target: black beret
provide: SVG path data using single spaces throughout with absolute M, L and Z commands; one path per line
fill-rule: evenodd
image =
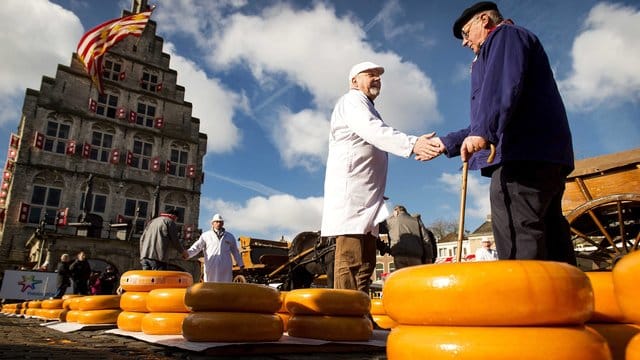
M 480 12 L 490 10 L 498 10 L 497 6 L 494 2 L 488 1 L 483 1 L 475 4 L 464 10 L 460 16 L 455 22 L 453 26 L 453 33 L 456 38 L 462 39 L 462 33 L 461 35 L 462 28 L 474 15 Z

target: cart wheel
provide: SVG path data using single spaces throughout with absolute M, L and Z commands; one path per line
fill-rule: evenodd
M 236 283 L 246 283 L 248 282 L 245 276 L 240 274 L 238 275 L 237 275 L 233 278 L 233 282 Z
M 592 200 L 576 208 L 565 217 L 571 226 L 572 239 L 579 267 L 586 271 L 611 269 L 616 262 L 627 253 L 638 250 L 640 239 L 640 194 L 615 194 Z

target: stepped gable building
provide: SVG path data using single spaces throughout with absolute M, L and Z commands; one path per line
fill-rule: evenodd
M 175 209 L 179 211 L 178 223 L 183 240 L 188 246 L 196 237 L 203 174 L 202 161 L 206 151 L 207 136 L 199 131 L 200 120 L 192 116 L 192 104 L 184 100 L 185 88 L 177 83 L 177 72 L 169 68 L 170 56 L 162 52 L 164 40 L 156 35 L 156 23 L 150 20 L 140 37 L 128 36 L 111 48 L 104 56 L 102 78 L 104 93 L 100 94 L 75 53 L 69 66 L 59 65 L 54 78 L 44 76 L 39 90 L 27 89 L 17 134 L 12 134 L 0 194 L 0 270 L 45 267 L 52 272 L 63 253 L 75 254 L 82 249 L 94 267 L 100 268 L 112 264 L 120 273 L 132 269 L 139 269 L 139 237 L 146 222 L 159 212 Z M 200 266 L 196 261 L 182 261 L 176 253 L 170 262 L 178 269 L 189 271 L 198 279 Z M 132 12 L 123 11 L 123 17 L 147 8 L 146 1 L 132 0 Z

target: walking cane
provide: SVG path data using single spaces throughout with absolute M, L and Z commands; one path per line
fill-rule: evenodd
M 461 262 L 462 251 L 462 247 L 464 234 L 464 222 L 465 216 L 466 198 L 467 186 L 468 164 L 468 160 L 463 162 L 462 172 L 461 195 L 459 220 L 458 233 L 456 256 L 456 261 Z M 490 143 L 490 154 L 487 160 L 487 163 L 492 163 L 494 159 L 495 155 L 495 145 Z

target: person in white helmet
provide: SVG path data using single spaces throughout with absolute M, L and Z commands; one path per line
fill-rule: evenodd
M 482 247 L 478 248 L 475 253 L 475 261 L 489 261 L 498 260 L 498 255 L 496 250 L 492 248 L 492 241 L 488 238 L 483 238 L 481 241 Z
M 353 66 L 348 76 L 349 91 L 338 100 L 331 116 L 328 155 L 324 187 L 324 205 L 322 217 L 321 233 L 323 237 L 336 236 L 336 243 L 334 273 L 334 287 L 338 289 L 353 289 L 368 292 L 370 279 L 376 264 L 376 238 L 378 234 L 378 224 L 387 218 L 390 214 L 384 203 L 389 153 L 406 158 L 415 153 L 417 161 L 429 158 L 422 153 L 428 145 L 428 140 L 434 133 L 418 137 L 403 133 L 386 124 L 374 106 L 374 101 L 381 92 L 381 78 L 384 68 L 371 62 L 362 62 Z
M 236 239 L 232 233 L 226 231 L 224 227 L 224 218 L 219 214 L 215 214 L 211 221 L 211 230 L 204 232 L 199 238 L 187 251 L 187 258 L 190 258 L 202 252 L 204 255 L 204 282 L 233 282 L 233 264 L 231 258 L 232 255 L 240 269 L 244 269 L 244 264 L 239 252 Z

